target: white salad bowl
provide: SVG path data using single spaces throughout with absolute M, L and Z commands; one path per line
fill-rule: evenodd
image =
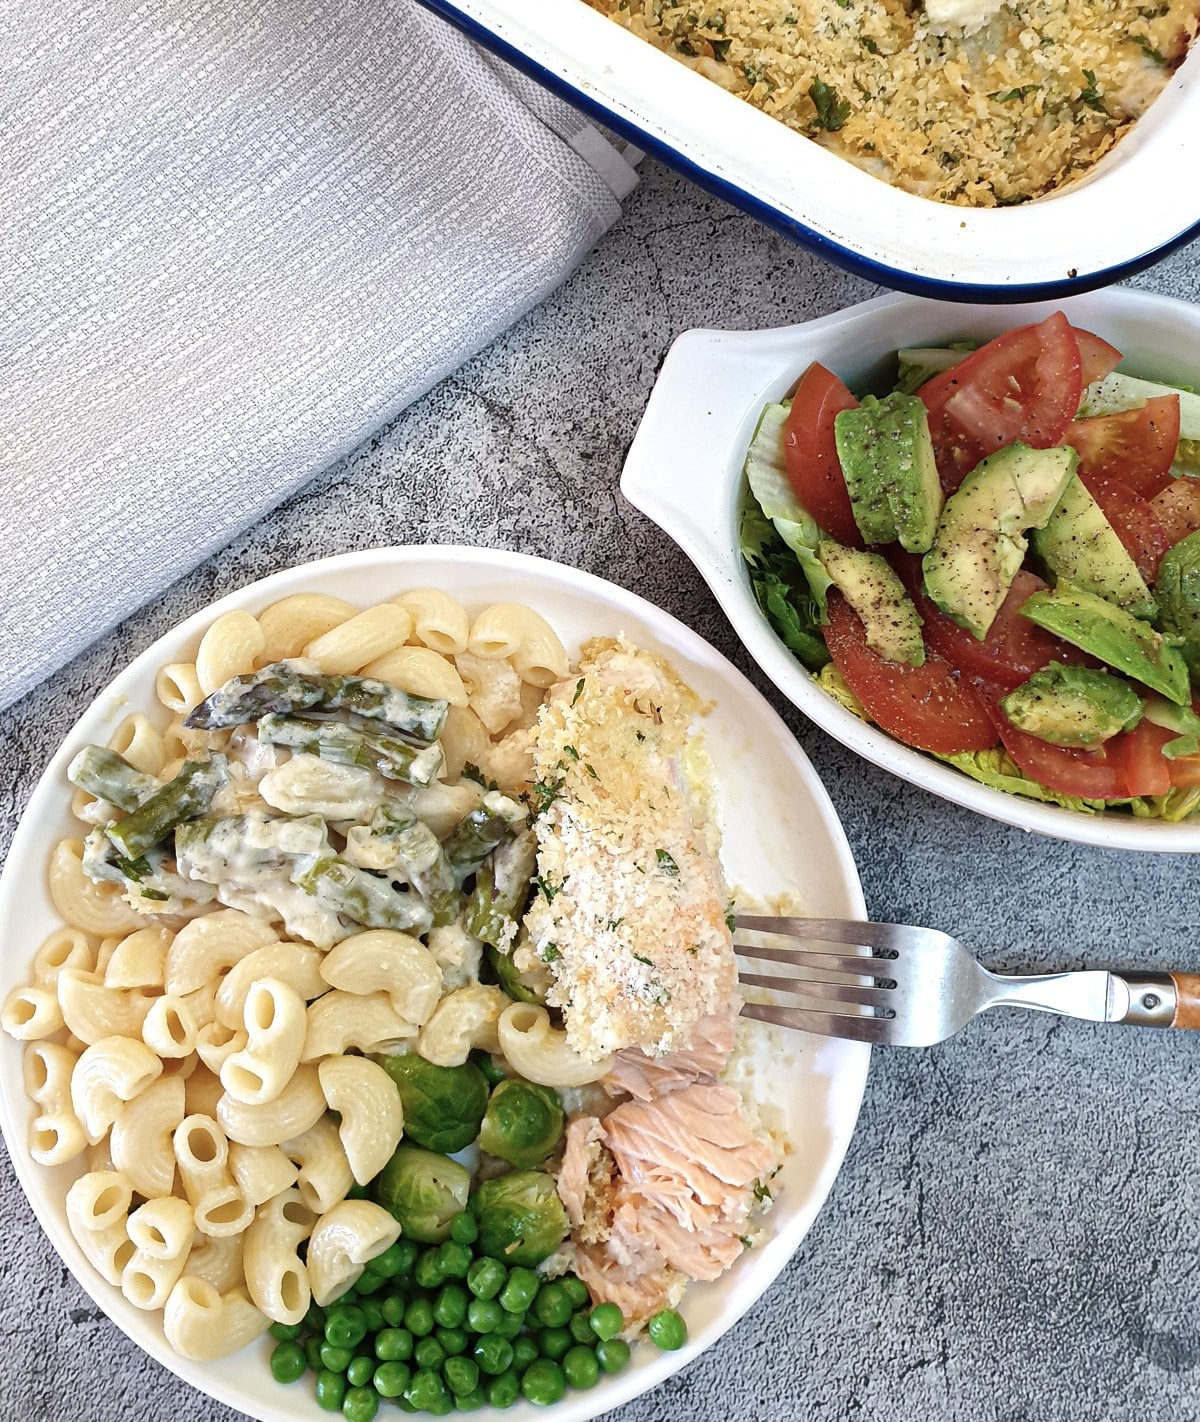
M 535 558 L 468 547 L 422 546 L 350 554 L 290 569 L 238 591 L 196 614 L 148 648 L 94 700 L 50 762 L 18 826 L 0 883 L 0 1000 L 29 977 L 34 952 L 59 922 L 46 890 L 46 864 L 53 844 L 71 829 L 65 771 L 70 758 L 86 743 L 105 740 L 130 709 L 152 709 L 154 674 L 163 663 L 190 658 L 211 620 L 233 609 L 257 610 L 303 589 L 335 594 L 363 607 L 411 587 L 443 586 L 477 609 L 499 600 L 527 602 L 551 620 L 573 656 L 587 637 L 624 632 L 639 644 L 663 653 L 713 709 L 704 719 L 729 882 L 753 901 L 795 895 L 814 915 L 865 918 L 865 907 L 852 856 L 832 804 L 805 756 L 771 707 L 732 665 L 689 629 L 650 603 L 588 574 Z M 760 1097 L 776 1115 L 794 1147 L 781 1170 L 775 1206 L 764 1219 L 764 1239 L 716 1283 L 693 1285 L 682 1306 L 691 1333 L 688 1345 L 678 1353 L 660 1353 L 644 1342 L 627 1370 L 587 1392 L 571 1392 L 548 1414 L 562 1422 L 584 1422 L 655 1386 L 717 1340 L 760 1296 L 788 1261 L 813 1223 L 844 1157 L 858 1115 L 870 1057 L 867 1045 L 748 1025 Z M 68 1229 L 63 1198 L 79 1166 L 43 1169 L 30 1158 L 26 1139 L 32 1115 L 22 1085 L 22 1044 L 0 1037 L 0 1123 L 17 1176 L 52 1244 L 85 1290 L 133 1341 L 197 1390 L 263 1422 L 318 1422 L 310 1380 L 285 1388 L 271 1380 L 266 1339 L 219 1363 L 195 1363 L 176 1356 L 165 1341 L 158 1314 L 137 1311 L 90 1267 Z M 547 1416 L 546 1409 L 523 1404 L 503 1413 L 516 1422 Z
M 784 398 L 810 363 L 820 360 L 854 389 L 872 381 L 899 347 L 941 345 L 957 338 L 983 340 L 1064 309 L 1074 325 L 1096 332 L 1123 351 L 1122 370 L 1174 384 L 1200 385 L 1200 308 L 1170 298 L 1117 288 L 1058 302 L 1011 306 L 963 306 L 904 296 L 883 297 L 806 324 L 758 332 L 691 331 L 671 346 L 626 461 L 620 485 L 625 497 L 666 531 L 695 563 L 752 656 L 780 690 L 817 725 L 874 764 L 944 798 L 1020 828 L 1064 839 L 1116 849 L 1174 852 L 1200 851 L 1200 825 L 1141 820 L 1116 810 L 1097 815 L 1047 805 L 987 787 L 864 722 L 829 696 L 779 639 L 757 606 L 739 550 L 738 523 L 745 454 L 764 405 Z
M 1019 206 L 983 209 L 943 204 L 902 191 L 793 131 L 577 0 L 423 0 L 424 4 L 541 82 L 713 192 L 824 258 L 888 287 L 956 300 L 1022 301 L 1086 291 L 1139 271 L 1200 232 L 1200 191 L 1186 175 L 1200 168 L 1200 54 L 1191 53 L 1135 127 L 1082 179 L 1058 192 Z

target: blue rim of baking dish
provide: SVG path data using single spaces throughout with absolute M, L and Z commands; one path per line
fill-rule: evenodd
M 742 188 L 706 170 L 665 141 L 616 114 L 558 74 L 544 67 L 448 0 L 418 0 L 423 5 L 539 83 L 620 136 L 648 152 L 714 196 L 724 200 L 793 241 L 813 255 L 882 287 L 943 301 L 1013 304 L 1039 300 L 1056 300 L 1110 285 L 1143 271 L 1200 236 L 1200 219 L 1157 247 L 1112 267 L 1062 280 L 1011 286 L 967 283 L 920 276 L 875 261 L 829 239 Z

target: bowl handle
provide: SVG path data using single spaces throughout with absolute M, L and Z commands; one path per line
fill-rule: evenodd
M 619 486 L 625 497 L 677 541 L 720 597 L 720 583 L 739 581 L 735 519 L 743 458 L 764 403 L 779 398 L 787 387 L 778 347 L 778 334 L 695 330 L 680 335 L 669 350 L 625 462 Z

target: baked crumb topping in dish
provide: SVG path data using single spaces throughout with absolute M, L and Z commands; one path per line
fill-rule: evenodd
M 997 7 L 991 0 L 934 0 L 927 8 L 890 0 L 587 0 L 593 7 L 728 90 L 859 166 L 911 193 L 946 203 L 977 207 L 1012 205 L 1055 191 L 1086 172 L 1111 149 L 1153 102 L 1184 58 L 1200 24 L 1198 0 L 1041 0 Z

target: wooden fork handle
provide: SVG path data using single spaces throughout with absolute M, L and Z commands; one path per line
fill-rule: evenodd
M 1170 1027 L 1187 1030 L 1200 1030 L 1200 975 L 1184 973 L 1171 973 L 1170 977 L 1175 987 L 1176 999 L 1175 1008 Z

